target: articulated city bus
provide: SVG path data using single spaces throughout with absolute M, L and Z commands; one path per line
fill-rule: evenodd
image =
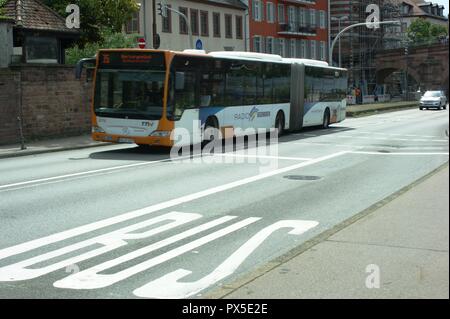
M 189 50 L 178 52 L 158 50 L 120 49 L 114 50 L 100 50 L 96 58 L 95 85 L 92 112 L 92 136 L 94 140 L 121 143 L 135 143 L 139 145 L 154 145 L 169 146 L 200 143 L 205 139 L 204 128 L 215 128 L 226 135 L 238 136 L 252 129 L 277 129 L 279 133 L 298 130 L 310 126 L 326 126 L 345 120 L 346 107 L 347 73 L 345 69 L 331 67 L 325 62 L 303 59 L 286 59 L 276 55 L 245 52 L 214 52 L 206 54 L 202 51 Z M 86 60 L 78 62 L 77 70 L 78 75 Z

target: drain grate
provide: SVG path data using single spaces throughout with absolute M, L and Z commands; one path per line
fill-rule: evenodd
M 314 176 L 300 175 L 288 175 L 283 177 L 290 180 L 312 181 L 319 180 L 323 177 L 318 176 Z

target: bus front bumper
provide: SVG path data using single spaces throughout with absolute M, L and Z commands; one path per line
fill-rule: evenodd
M 92 139 L 96 141 L 114 143 L 132 144 L 145 145 L 157 146 L 172 147 L 174 142 L 168 137 L 156 137 L 152 136 L 146 137 L 132 137 L 128 136 L 112 135 L 104 133 L 92 133 Z

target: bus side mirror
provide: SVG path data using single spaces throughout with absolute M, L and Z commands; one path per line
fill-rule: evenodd
M 75 75 L 76 79 L 81 79 L 82 71 L 83 73 L 84 64 L 88 63 L 95 64 L 96 62 L 96 58 L 84 58 L 77 62 L 75 71 Z

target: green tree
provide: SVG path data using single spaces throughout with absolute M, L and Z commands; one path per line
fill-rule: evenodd
M 4 9 L 3 8 L 7 1 L 8 0 L 0 0 L 0 18 L 2 17 L 4 13 Z
M 79 47 L 83 47 L 88 43 L 96 43 L 103 40 L 102 38 L 103 30 L 109 30 L 116 33 L 121 31 L 122 27 L 132 16 L 139 8 L 137 2 L 134 0 L 52 0 L 44 0 L 43 2 L 64 17 L 67 16 L 66 9 L 67 5 L 72 4 L 77 4 L 80 8 L 80 25 L 82 36 L 78 43 Z
M 97 42 L 92 42 L 86 43 L 82 48 L 80 45 L 76 45 L 73 47 L 66 50 L 66 64 L 74 64 L 83 58 L 92 57 L 96 54 L 99 49 L 114 48 L 132 48 L 136 47 L 137 39 L 137 35 L 126 35 L 120 32 L 116 33 L 109 30 L 103 30 L 100 34 L 101 40 Z
M 440 37 L 448 35 L 448 29 L 441 25 L 433 24 L 426 20 L 422 19 L 417 19 L 412 22 L 407 31 L 407 35 L 409 40 L 415 44 L 429 43 L 436 41 Z

